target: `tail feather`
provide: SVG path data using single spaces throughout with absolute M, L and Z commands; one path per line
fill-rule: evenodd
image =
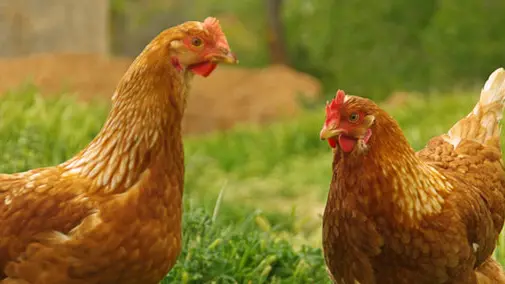
M 485 144 L 492 141 L 495 146 L 499 147 L 499 138 L 501 129 L 500 124 L 505 106 L 505 69 L 499 68 L 491 74 L 482 89 L 479 102 L 475 106 L 472 112 L 455 124 L 449 131 L 445 137 L 447 141 L 456 147 L 463 139 L 470 139 Z

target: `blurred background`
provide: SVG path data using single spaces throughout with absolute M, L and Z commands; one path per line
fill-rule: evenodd
M 208 15 L 218 16 L 233 48 L 241 60 L 240 68 L 221 68 L 220 74 L 203 82 L 197 82 L 195 93 L 205 92 L 200 100 L 212 100 L 218 96 L 249 103 L 264 96 L 275 100 L 258 106 L 259 109 L 268 108 L 268 103 L 273 104 L 270 109 L 259 111 L 252 107 L 235 111 L 214 111 L 228 117 L 201 128 L 228 127 L 230 119 L 269 120 L 279 112 L 290 115 L 297 110 L 291 99 L 297 95 L 312 99 L 318 95 L 331 95 L 337 87 L 353 93 L 381 100 L 395 92 L 413 92 L 443 91 L 474 86 L 505 61 L 505 2 L 501 0 L 434 0 L 418 1 L 386 0 L 382 1 L 310 0 L 110 0 L 69 1 L 64 0 L 0 0 L 0 92 L 13 87 L 29 77 L 46 92 L 57 92 L 62 87 L 85 96 L 110 95 L 118 79 L 131 61 L 154 36 L 164 29 L 187 20 L 202 20 Z M 255 97 L 249 102 L 247 91 Z M 199 112 L 190 110 L 189 117 Z M 273 98 L 268 93 L 277 93 Z M 203 130 L 193 125 L 196 131 Z
M 211 15 L 219 19 L 232 49 L 242 62 L 238 67 L 221 66 L 208 78 L 195 78 L 184 121 L 186 160 L 185 198 L 185 245 L 181 260 L 167 277 L 166 283 L 283 283 L 328 283 L 321 252 L 321 219 L 331 175 L 331 151 L 318 135 L 324 116 L 322 105 L 339 87 L 349 93 L 374 99 L 398 120 L 405 134 L 415 149 L 420 149 L 430 137 L 446 132 L 448 128 L 472 109 L 483 83 L 492 71 L 505 64 L 505 0 L 383 0 L 379 1 L 349 0 L 0 0 L 0 172 L 14 172 L 56 164 L 72 156 L 95 136 L 106 118 L 110 98 L 118 81 L 133 59 L 153 37 L 166 28 L 190 20 L 202 20 Z M 501 242 L 496 257 L 505 264 L 505 242 Z

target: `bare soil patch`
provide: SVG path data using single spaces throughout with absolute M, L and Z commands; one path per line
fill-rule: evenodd
M 267 123 L 283 117 L 296 115 L 301 110 L 300 101 L 301 96 L 309 100 L 317 98 L 321 87 L 319 82 L 314 78 L 287 67 L 278 65 L 259 69 L 248 69 L 237 67 L 221 66 L 208 78 L 195 78 L 190 95 L 184 124 L 185 132 L 199 134 L 211 131 L 228 129 L 238 123 L 250 122 L 257 123 Z M 111 58 L 88 54 L 40 54 L 19 58 L 6 58 L 0 59 L 0 94 L 10 89 L 15 88 L 24 82 L 29 81 L 38 86 L 43 94 L 54 95 L 64 92 L 77 94 L 80 99 L 86 100 L 92 98 L 99 97 L 109 100 L 119 80 L 131 62 L 132 58 Z

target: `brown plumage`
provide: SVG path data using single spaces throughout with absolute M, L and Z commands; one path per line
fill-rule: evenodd
M 187 22 L 164 31 L 151 42 L 134 61 L 117 86 L 109 116 L 102 130 L 88 146 L 73 158 L 57 166 L 8 175 L 0 174 L 0 279 L 0 283 L 124 283 L 158 283 L 174 265 L 181 249 L 181 222 L 184 168 L 181 126 L 189 83 L 193 73 L 208 77 L 219 62 L 236 63 L 236 58 L 231 52 L 217 20 L 209 18 L 202 22 Z
M 411 148 L 395 120 L 370 100 L 346 95 L 340 90 L 335 99 L 327 105 L 327 116 L 321 134 L 321 139 L 327 139 L 334 151 L 333 176 L 324 215 L 323 228 L 323 238 L 325 259 L 334 283 L 348 284 L 455 283 L 505 283 L 505 276 L 501 267 L 492 257 L 505 217 L 505 173 L 501 159 L 499 122 L 502 117 L 505 95 L 505 70 L 501 68 L 493 73 L 482 90 L 480 100 L 471 113 L 453 126 L 448 133 L 431 139 L 426 147 L 417 153 Z

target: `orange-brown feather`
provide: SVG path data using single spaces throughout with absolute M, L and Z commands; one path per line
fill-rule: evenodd
M 183 37 L 202 33 L 202 23 L 189 22 L 164 31 L 151 42 L 134 61 L 119 83 L 113 98 L 111 111 L 103 128 L 88 146 L 74 157 L 58 166 L 9 175 L 0 175 L 0 279 L 2 283 L 158 283 L 174 264 L 181 249 L 181 222 L 184 167 L 181 122 L 186 104 L 186 96 L 192 74 L 187 71 L 182 72 L 173 66 L 170 60 L 170 43 Z
M 453 132 L 451 137 L 461 134 L 456 145 L 445 135 L 433 138 L 424 149 L 416 153 L 410 146 L 397 123 L 386 113 L 369 100 L 347 96 L 344 106 L 346 111 L 361 111 L 375 116 L 372 132 L 366 151 L 356 150 L 348 154 L 337 149 L 334 155 L 333 176 L 323 221 L 323 241 L 326 262 L 336 283 L 433 283 L 486 283 L 487 279 L 494 279 L 505 284 L 501 267 L 490 259 L 505 219 L 505 172 L 502 166 L 497 125 L 503 110 L 503 98 L 505 94 L 505 72 L 502 68 L 497 76 L 491 76 L 489 82 L 495 80 L 490 91 L 484 88 L 478 107 L 479 111 L 461 121 L 487 123 L 485 134 L 480 131 L 467 131 L 471 124 L 457 123 L 461 131 Z M 488 92 L 494 92 L 493 99 L 485 99 Z

